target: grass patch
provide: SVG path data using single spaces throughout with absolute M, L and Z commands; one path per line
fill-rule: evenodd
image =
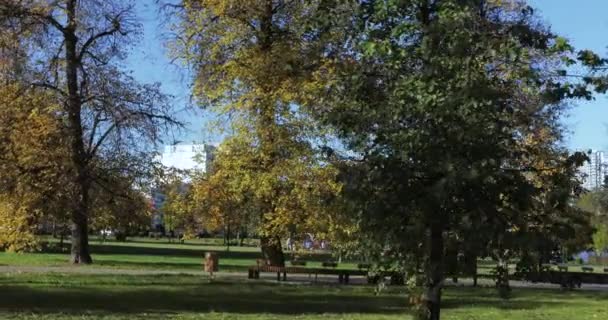
M 256 259 L 261 258 L 260 248 L 253 246 L 233 247 L 229 250 L 215 239 L 203 239 L 189 240 L 182 243 L 169 241 L 165 239 L 158 240 L 145 238 L 137 238 L 124 242 L 120 242 L 109 240 L 103 243 L 94 239 L 90 242 L 90 246 L 94 262 L 91 268 L 106 268 L 151 270 L 196 271 L 202 269 L 203 256 L 207 252 L 216 252 L 219 256 L 219 265 L 220 271 L 235 272 L 246 272 L 248 266 L 256 265 Z M 15 254 L 0 252 L 0 265 L 17 266 L 68 266 L 69 255 L 57 247 L 58 240 L 47 236 L 44 240 L 54 245 L 38 253 Z M 321 267 L 322 261 L 328 260 L 332 258 L 330 254 L 321 252 L 307 252 L 300 255 L 300 259 L 308 262 L 306 267 Z M 356 268 L 356 262 L 340 263 L 338 269 L 351 269 Z M 288 253 L 286 258 L 291 259 L 293 254 Z M 64 244 L 65 248 L 69 244 Z
M 411 319 L 403 288 L 391 287 L 379 296 L 374 295 L 372 286 L 289 285 L 246 281 L 210 281 L 206 278 L 184 275 L 142 276 L 112 275 L 40 274 L 0 275 L 0 318 L 21 319 L 105 319 L 109 320 L 126 319 L 354 319 Z M 517 289 L 510 300 L 501 300 L 492 288 L 464 288 L 446 288 L 443 303 L 443 319 L 463 320 L 478 319 L 522 319 L 559 320 L 608 319 L 608 293 L 572 291 Z
M 245 280 L 245 269 L 260 257 L 259 249 L 253 246 L 233 247 L 228 251 L 215 240 L 194 240 L 183 244 L 151 239 L 134 239 L 127 242 L 110 241 L 103 243 L 91 241 L 95 264 L 91 266 L 79 266 L 73 268 L 99 268 L 95 274 L 27 273 L 0 274 L 0 319 L 38 319 L 42 320 L 101 319 L 111 320 L 126 319 L 253 319 L 257 320 L 266 319 L 350 319 L 354 320 L 381 319 L 410 319 L 405 290 L 401 287 L 390 287 L 379 296 L 374 295 L 373 286 L 294 285 Z M 494 289 L 453 287 L 445 290 L 442 319 L 462 320 L 491 319 L 551 320 L 608 319 L 608 292 L 567 292 L 556 290 L 515 289 L 512 298 L 506 301 L 499 298 Z M 182 274 L 168 275 L 149 275 L 105 274 L 117 268 L 122 269 L 188 271 L 201 270 L 202 254 L 211 251 L 220 255 L 220 271 L 242 271 L 242 280 L 218 281 L 210 282 L 206 277 Z M 48 249 L 43 253 L 23 254 L 0 253 L 0 265 L 21 266 L 67 266 L 68 254 Z M 307 267 L 316 267 L 332 257 L 326 253 L 312 252 L 299 258 L 308 261 Z M 480 270 L 491 270 L 491 262 L 481 261 Z M 338 268 L 356 268 L 356 263 L 342 263 Z

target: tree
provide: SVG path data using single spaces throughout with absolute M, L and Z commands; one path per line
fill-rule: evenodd
M 5 247 L 13 251 L 31 250 L 37 248 L 37 241 L 33 235 L 39 222 L 49 218 L 60 219 L 64 217 L 63 209 L 68 201 L 69 180 L 62 171 L 68 166 L 66 152 L 66 146 L 60 120 L 56 115 L 59 109 L 59 105 L 52 95 L 36 90 L 25 88 L 17 83 L 0 84 L 0 225 L 3 230 L 0 234 L 0 247 Z
M 225 155 L 215 161 L 230 169 L 231 179 L 238 179 L 252 197 L 250 201 L 259 209 L 261 244 L 264 258 L 276 265 L 284 265 L 280 236 L 289 234 L 288 225 L 297 225 L 319 214 L 309 210 L 325 186 L 333 186 L 332 168 L 320 161 L 311 119 L 306 113 L 316 104 L 316 93 L 323 90 L 334 48 L 325 44 L 331 44 L 327 39 L 340 36 L 336 31 L 324 28 L 328 23 L 323 19 L 335 7 L 324 1 L 294 1 L 286 2 L 269 0 L 249 1 L 197 1 L 185 0 L 176 5 L 178 18 L 173 27 L 178 36 L 172 44 L 176 56 L 194 67 L 194 95 L 202 106 L 210 106 L 221 115 L 229 117 L 234 134 L 222 146 Z
M 133 177 L 107 174 L 104 178 L 112 188 L 108 188 L 105 184 L 103 188 L 97 183 L 91 191 L 92 206 L 91 215 L 91 228 L 94 230 L 112 230 L 117 240 L 125 241 L 127 236 L 140 233 L 149 229 L 151 218 L 151 204 L 145 193 L 145 189 L 137 183 Z
M 170 107 L 166 96 L 161 93 L 158 85 L 141 85 L 120 67 L 120 61 L 125 58 L 131 45 L 137 40 L 141 28 L 134 13 L 134 1 L 65 0 L 49 2 L 43 1 L 5 0 L 0 3 L 0 21 L 10 21 L 17 30 L 34 25 L 36 33 L 29 42 L 26 62 L 28 74 L 21 78 L 34 86 L 47 89 L 60 101 L 63 131 L 68 139 L 68 152 L 70 165 L 66 167 L 66 176 L 70 177 L 71 217 L 71 263 L 92 263 L 88 243 L 88 229 L 91 210 L 91 185 L 103 183 L 104 177 L 95 175 L 95 164 L 103 162 L 121 164 L 113 169 L 117 171 L 130 171 L 142 167 L 131 164 L 137 164 L 141 154 L 152 151 L 152 145 L 143 141 L 154 142 L 169 125 L 177 124 L 169 114 Z
M 360 3 L 357 29 L 345 51 L 344 64 L 335 66 L 344 77 L 333 86 L 328 106 L 317 115 L 336 129 L 348 149 L 355 154 L 364 169 L 350 198 L 360 202 L 358 217 L 363 233 L 381 248 L 391 248 L 386 252 L 415 276 L 418 268 L 410 261 L 423 261 L 426 292 L 423 297 L 422 316 L 427 319 L 439 319 L 441 290 L 444 277 L 445 244 L 448 233 L 459 234 L 467 230 L 482 228 L 482 239 L 493 241 L 498 257 L 504 261 L 515 249 L 515 228 L 532 222 L 537 216 L 527 214 L 536 204 L 553 202 L 537 201 L 541 191 L 527 174 L 536 168 L 526 166 L 527 158 L 538 159 L 538 153 L 521 150 L 526 138 L 547 129 L 555 139 L 543 146 L 543 151 L 550 151 L 560 139 L 560 127 L 557 121 L 564 107 L 562 100 L 586 94 L 585 88 L 566 85 L 560 68 L 571 63 L 572 49 L 565 40 L 554 35 L 536 21 L 535 12 L 522 1 L 510 7 L 499 1 L 368 1 Z M 563 184 L 559 197 L 572 191 L 571 184 Z
M 213 171 L 204 176 L 200 177 L 193 182 L 192 199 L 196 204 L 198 214 L 202 223 L 207 230 L 213 231 L 222 230 L 224 234 L 225 243 L 229 251 L 230 241 L 230 234 L 234 231 L 243 229 L 248 223 L 249 217 L 255 217 L 255 214 L 250 214 L 249 210 L 254 210 L 254 203 L 248 203 L 247 198 L 246 190 L 239 190 L 239 185 L 235 185 L 236 180 L 230 178 L 230 173 L 221 169 L 214 169 Z
M 582 194 L 578 200 L 577 205 L 580 209 L 588 212 L 591 216 L 592 225 L 596 229 L 592 236 L 593 248 L 599 253 L 608 249 L 608 194 L 607 189 L 604 185 L 604 187 Z
M 156 189 L 166 197 L 160 211 L 163 216 L 164 225 L 167 231 L 173 234 L 179 229 L 184 231 L 183 238 L 191 238 L 195 236 L 201 224 L 196 219 L 194 208 L 196 204 L 193 200 L 191 181 L 195 175 L 190 171 L 171 168 L 163 168 L 160 175 L 157 176 Z

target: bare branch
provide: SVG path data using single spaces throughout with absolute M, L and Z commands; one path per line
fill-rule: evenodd
M 123 36 L 127 34 L 122 30 L 121 25 L 120 19 L 121 15 L 127 12 L 126 11 L 122 11 L 112 19 L 111 23 L 113 24 L 111 28 L 91 36 L 87 40 L 83 45 L 77 58 L 80 62 L 85 52 L 87 52 L 88 48 L 92 45 L 98 40 L 105 37 L 111 36 L 119 32 Z
M 67 97 L 67 93 L 55 86 L 51 84 L 47 83 L 32 83 L 31 85 L 35 87 L 40 87 L 53 90 L 54 91 L 60 94 L 65 97 Z

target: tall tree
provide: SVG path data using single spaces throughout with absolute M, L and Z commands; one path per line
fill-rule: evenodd
M 527 157 L 535 158 L 539 154 L 521 149 L 525 138 L 549 129 L 557 144 L 560 137 L 559 117 L 564 109 L 563 99 L 586 94 L 584 84 L 580 87 L 565 86 L 560 68 L 572 60 L 572 48 L 537 22 L 534 12 L 525 2 L 408 0 L 404 1 L 360 1 L 359 28 L 353 36 L 343 66 L 336 66 L 345 76 L 332 87 L 334 93 L 328 103 L 332 108 L 320 111 L 319 116 L 337 129 L 346 146 L 356 154 L 365 174 L 360 177 L 352 197 L 360 202 L 360 224 L 368 236 L 382 247 L 391 247 L 395 260 L 407 265 L 407 261 L 421 261 L 425 271 L 425 291 L 421 313 L 425 319 L 440 319 L 441 288 L 444 278 L 445 241 L 448 233 L 462 233 L 462 226 L 475 227 L 491 226 L 486 239 L 494 239 L 500 249 L 510 249 L 509 232 L 521 220 L 528 222 L 526 214 L 535 203 L 534 197 L 539 191 L 527 174 L 534 169 L 525 165 Z M 409 270 L 416 274 L 417 268 L 410 263 Z M 555 144 L 547 143 L 543 148 L 552 148 Z M 573 191 L 569 186 L 562 190 Z
M 141 26 L 136 18 L 134 1 L 67 0 L 54 1 L 5 0 L 0 2 L 0 19 L 5 19 L 17 26 L 34 25 L 37 33 L 29 43 L 26 54 L 29 73 L 24 79 L 34 86 L 47 89 L 61 101 L 61 114 L 69 145 L 70 165 L 66 175 L 71 177 L 71 263 L 92 263 L 88 243 L 88 228 L 91 210 L 91 189 L 93 184 L 103 183 L 104 177 L 95 174 L 95 163 L 105 161 L 120 165 L 112 170 L 130 171 L 139 166 L 131 166 L 142 152 L 151 151 L 152 145 L 141 141 L 155 142 L 167 125 L 176 123 L 169 114 L 170 108 L 167 98 L 160 91 L 159 85 L 141 85 L 122 69 L 120 64 L 141 32 Z
M 338 32 L 323 27 L 327 24 L 323 19 L 334 7 L 325 1 L 277 1 L 273 0 L 239 1 L 212 1 L 184 0 L 178 6 L 179 19 L 175 25 L 177 39 L 173 42 L 175 55 L 192 64 L 195 70 L 194 95 L 202 106 L 210 106 L 221 115 L 229 116 L 235 133 L 222 147 L 225 151 L 223 159 L 217 161 L 233 168 L 231 174 L 245 184 L 260 211 L 262 254 L 274 265 L 284 265 L 280 236 L 288 233 L 287 226 L 299 219 L 306 220 L 308 197 L 316 200 L 319 186 L 332 185 L 331 168 L 321 163 L 314 145 L 314 135 L 310 134 L 313 127 L 306 112 L 316 103 L 316 93 L 325 88 L 324 77 L 332 71 L 328 68 L 335 50 L 326 39 L 338 36 Z

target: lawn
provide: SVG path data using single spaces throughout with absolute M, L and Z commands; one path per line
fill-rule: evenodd
M 204 252 L 216 252 L 219 256 L 219 265 L 220 271 L 237 272 L 246 272 L 247 267 L 256 264 L 256 259 L 261 258 L 260 249 L 254 246 L 230 247 L 230 252 L 215 239 L 189 240 L 184 243 L 170 242 L 166 239 L 157 240 L 145 238 L 135 238 L 126 242 L 108 241 L 103 243 L 97 240 L 91 240 L 91 250 L 95 264 L 91 268 L 108 268 L 150 270 L 194 271 L 201 270 Z M 69 258 L 68 254 L 59 250 L 54 245 L 40 253 L 13 254 L 0 252 L 0 265 L 19 266 L 65 266 Z M 332 259 L 331 255 L 324 253 L 304 253 L 301 258 L 308 261 L 307 267 L 319 267 L 324 260 Z M 341 263 L 337 268 L 357 268 L 355 263 Z M 47 238 L 45 240 L 56 246 L 57 239 Z M 288 253 L 287 258 L 291 259 L 292 255 Z
M 104 319 L 108 320 L 127 319 L 358 319 L 411 319 L 406 303 L 406 297 L 403 288 L 394 287 L 387 289 L 378 296 L 374 295 L 372 287 L 360 286 L 295 285 L 243 280 L 224 281 L 218 280 L 210 282 L 208 278 L 185 275 L 143 276 L 116 275 L 15 274 L 0 276 L 0 318 L 21 319 Z M 608 319 L 608 293 L 549 290 L 516 289 L 509 301 L 501 300 L 492 288 L 467 288 L 460 287 L 445 289 L 443 319 L 465 320 L 482 319 L 544 319 L 549 320 Z
M 59 271 L 46 271 L 44 267 L 67 266 L 68 255 L 52 246 L 41 253 L 23 254 L 0 253 L 0 266 L 43 266 L 43 273 L 0 273 L 0 319 L 104 319 L 108 320 L 127 319 L 305 319 L 410 319 L 404 287 L 390 287 L 377 297 L 373 287 L 276 283 L 262 280 L 250 281 L 246 279 L 246 267 L 253 264 L 260 255 L 258 247 L 232 247 L 229 252 L 214 239 L 194 240 L 182 244 L 159 240 L 141 238 L 125 242 L 92 242 L 95 265 L 54 269 Z M 450 287 L 445 290 L 443 319 L 465 320 L 486 319 L 545 319 L 549 320 L 608 319 L 608 292 L 592 292 L 549 290 L 515 289 L 512 299 L 505 301 L 500 299 L 493 288 Z M 220 271 L 234 271 L 238 273 L 211 281 L 206 276 L 191 274 L 133 274 L 116 270 L 128 269 L 185 272 L 201 270 L 202 255 L 210 250 L 220 255 Z M 325 253 L 308 253 L 302 258 L 310 262 L 308 266 L 315 266 L 332 257 Z M 98 269 L 90 274 L 73 273 L 65 274 L 58 272 L 72 272 L 76 268 Z M 342 263 L 341 268 L 353 268 L 354 263 Z M 479 267 L 489 267 L 485 261 Z

